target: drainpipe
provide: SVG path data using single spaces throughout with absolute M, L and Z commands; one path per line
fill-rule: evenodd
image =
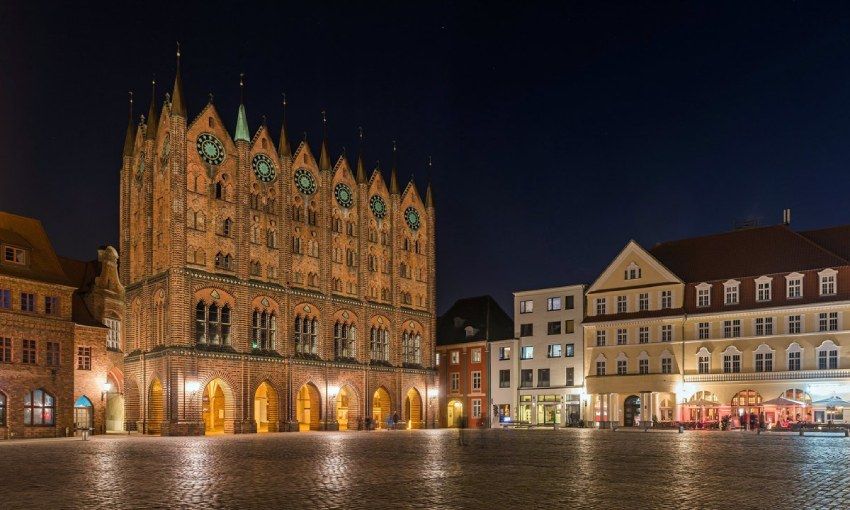
M 680 364 L 680 370 L 681 376 L 682 386 L 683 390 L 685 382 L 684 378 L 685 352 L 685 325 L 687 321 L 688 317 L 687 313 L 683 313 L 683 318 L 681 328 L 681 334 L 682 356 Z M 678 412 L 679 418 L 682 419 L 682 403 L 677 401 Z M 678 395 L 676 395 L 678 401 Z

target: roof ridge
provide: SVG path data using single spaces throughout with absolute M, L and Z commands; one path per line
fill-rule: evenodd
M 681 238 L 659 242 L 654 245 L 646 251 L 651 251 L 657 247 L 674 243 L 689 241 L 708 239 L 716 237 L 735 235 L 739 235 L 743 233 L 759 230 L 763 230 L 783 228 L 790 230 L 784 225 L 771 225 L 754 227 L 736 230 L 720 232 L 698 236 Z
M 788 228 L 788 230 L 798 237 L 804 240 L 808 243 L 816 247 L 820 250 L 842 261 L 846 264 L 850 264 L 849 260 L 837 254 L 806 236 L 801 233 Z

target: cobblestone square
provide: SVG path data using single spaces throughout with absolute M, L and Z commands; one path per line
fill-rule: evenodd
M 88 440 L 46 440 L 0 443 L 0 477 L 3 481 L 3 508 L 558 508 L 730 508 L 737 509 L 788 508 L 846 509 L 850 504 L 850 440 L 842 437 L 807 437 L 728 432 L 647 433 L 586 430 L 465 430 L 463 446 L 458 441 L 458 430 L 297 433 L 170 438 L 131 436 L 100 436 Z

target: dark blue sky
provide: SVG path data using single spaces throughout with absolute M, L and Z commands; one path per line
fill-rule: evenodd
M 174 40 L 182 42 L 185 87 L 191 117 L 205 104 L 208 91 L 234 130 L 239 72 L 246 72 L 249 120 L 253 131 L 265 113 L 273 130 L 279 129 L 281 91 L 289 96 L 288 127 L 297 140 L 304 130 L 315 144 L 321 133 L 320 111 L 327 108 L 333 153 L 355 148 L 357 126 L 365 127 L 367 160 L 389 160 L 392 139 L 398 140 L 401 177 L 405 182 L 412 171 L 424 190 L 426 155 L 431 154 L 438 219 L 438 311 L 445 311 L 457 297 L 490 293 L 510 312 L 512 290 L 592 281 L 630 237 L 649 247 L 659 241 L 729 230 L 734 219 L 755 218 L 768 225 L 780 221 L 782 208 L 791 207 L 795 228 L 812 228 L 850 222 L 850 5 L 833 2 L 706 3 L 680 2 L 641 8 L 632 4 L 569 3 L 381 3 L 370 7 L 299 2 L 284 6 L 274 2 L 243 8 L 212 2 L 181 6 L 115 2 L 87 9 L 79 2 L 56 5 L 15 0 L 0 8 L 0 209 L 42 218 L 60 254 L 92 259 L 99 244 L 118 242 L 118 166 L 126 122 L 126 90 L 136 90 L 138 114 L 147 109 L 151 73 L 170 89 L 174 68 Z

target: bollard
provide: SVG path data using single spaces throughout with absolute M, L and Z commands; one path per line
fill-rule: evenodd
M 804 436 L 804 432 L 802 428 L 799 431 L 799 436 Z
M 685 426 L 681 425 L 679 427 L 679 432 L 681 435 L 684 431 L 684 427 Z
M 844 430 L 845 436 L 846 437 L 850 437 L 850 429 L 846 429 Z

